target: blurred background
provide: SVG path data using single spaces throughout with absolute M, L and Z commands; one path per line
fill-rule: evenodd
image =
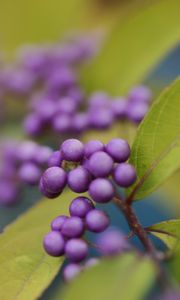
M 68 36 L 82 34 L 89 36 L 93 33 L 101 46 L 98 55 L 100 57 L 107 42 L 113 44 L 112 49 L 118 48 L 120 44 L 124 42 L 120 35 L 116 40 L 116 35 L 123 30 L 123 26 L 135 18 L 145 10 L 150 10 L 155 5 L 164 2 L 166 11 L 162 11 L 162 16 L 168 14 L 168 1 L 144 0 L 69 0 L 65 1 L 53 0 L 33 0 L 29 1 L 17 0 L 12 1 L 8 0 L 0 2 L 0 65 L 3 69 L 4 64 L 8 64 L 15 61 L 20 47 L 27 45 L 39 45 L 59 42 Z M 177 172 L 170 180 L 164 184 L 158 192 L 144 201 L 136 202 L 135 207 L 144 226 L 169 218 L 179 216 L 180 211 L 179 190 L 178 186 L 180 177 L 180 173 Z M 180 47 L 176 42 L 171 48 L 166 50 L 156 64 L 151 67 L 138 81 L 149 87 L 153 92 L 153 99 L 157 96 L 163 88 L 175 79 L 180 73 Z M 22 121 L 27 109 L 27 99 L 18 99 L 18 97 L 12 97 L 4 99 L 2 95 L 0 99 L 0 141 L 11 138 L 21 140 L 25 138 L 22 128 Z M 23 212 L 40 199 L 40 195 L 36 188 L 26 188 L 21 191 L 21 200 L 17 205 L 9 208 L 3 207 L 0 208 L 0 226 L 1 230 Z M 83 88 L 88 93 L 97 88 L 96 78 L 91 82 L 88 72 L 96 67 L 96 62 L 99 58 L 95 58 L 95 63 L 91 62 L 82 70 L 81 77 Z M 123 219 L 119 218 L 114 207 L 110 205 L 107 209 L 113 218 L 114 225 L 122 228 L 127 232 L 127 226 Z M 41 299 L 50 299 L 60 280 L 58 275 L 56 280 L 53 284 L 45 293 Z M 130 42 L 127 51 L 127 57 L 137 47 L 133 35 L 128 37 Z M 144 37 L 143 25 L 137 32 L 137 36 Z M 126 88 L 119 91 L 118 95 L 122 96 L 126 95 Z M 112 61 L 108 64 L 117 64 L 113 60 L 117 59 L 118 56 L 110 57 Z M 107 92 L 111 93 L 113 88 L 107 85 Z M 107 136 L 111 137 L 112 133 L 110 130 Z M 159 15 L 159 23 L 161 26 L 161 16 Z M 109 68 L 102 71 L 109 73 Z M 119 132 L 124 131 L 123 125 Z M 121 85 L 121 75 L 118 79 Z M 88 134 L 93 137 L 93 132 Z M 93 74 L 97 75 L 95 69 Z M 152 48 L 156 47 L 155 43 Z

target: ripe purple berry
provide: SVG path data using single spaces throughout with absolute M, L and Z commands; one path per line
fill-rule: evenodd
M 67 177 L 65 172 L 62 168 L 56 167 L 50 167 L 52 168 L 48 168 L 43 174 L 41 179 L 42 181 L 42 185 L 45 192 L 44 194 L 46 194 L 46 192 L 52 194 L 60 194 L 65 186 L 66 185 Z
M 77 168 L 69 172 L 68 177 L 68 185 L 71 189 L 73 191 L 77 193 L 87 192 L 91 178 L 91 176 L 87 169 L 84 169 L 86 168 L 80 166 L 80 167 Z
M 39 181 L 41 176 L 41 172 L 38 166 L 37 167 L 34 163 L 28 162 L 30 163 L 24 163 L 20 168 L 18 174 L 19 172 L 19 178 L 24 182 L 28 184 L 33 185 L 37 184 Z
M 89 188 L 89 193 L 92 198 L 95 202 L 101 203 L 105 203 L 111 201 L 115 193 L 114 188 L 111 182 L 107 179 L 102 178 L 98 178 L 94 180 L 93 180 L 90 185 Z
M 76 216 L 84 219 L 88 212 L 94 209 L 94 205 L 90 199 L 85 197 L 76 197 L 71 203 L 69 209 L 71 216 Z
M 73 279 L 82 271 L 82 267 L 78 264 L 74 263 L 70 263 L 72 264 L 69 264 L 64 268 L 63 273 L 63 278 L 65 282 L 69 282 Z
M 80 237 L 84 232 L 84 224 L 81 218 L 74 216 L 67 218 L 63 224 L 61 230 L 62 233 L 65 237 L 72 238 Z
M 68 241 L 67 242 L 65 248 L 65 253 L 67 257 L 70 261 L 77 262 L 79 262 L 85 259 L 88 253 L 88 246 L 86 242 L 84 240 L 75 238 Z
M 112 229 L 100 234 L 102 235 L 98 238 L 97 243 L 98 246 L 103 255 L 112 256 L 110 255 L 115 255 L 120 253 L 129 247 L 126 237 L 120 232 L 114 229 Z
M 130 186 L 135 182 L 137 177 L 135 168 L 131 164 L 125 163 L 120 163 L 122 164 L 118 164 L 115 169 L 114 172 L 113 176 L 116 183 L 120 186 L 125 188 Z
M 79 140 L 75 139 L 68 139 L 62 143 L 61 147 L 63 158 L 64 159 L 68 161 L 78 162 L 82 160 L 84 155 L 84 146 Z
M 112 139 L 106 146 L 106 150 L 109 155 L 116 161 L 114 162 L 123 162 L 127 160 L 129 158 L 130 154 L 130 149 L 129 145 L 126 140 L 120 139 Z
M 102 151 L 98 151 L 91 155 L 90 159 L 89 157 L 88 168 L 92 175 L 93 175 L 96 177 L 105 177 L 110 175 L 113 169 L 113 161 L 111 157 L 106 153 Z
M 87 268 L 97 265 L 100 261 L 98 258 L 94 257 L 90 258 L 86 261 L 86 262 L 84 266 L 86 268 Z
M 68 217 L 64 215 L 61 215 L 57 217 L 51 222 L 51 229 L 54 231 L 61 231 L 62 227 L 64 223 L 68 218 Z
M 60 256 L 64 254 L 64 252 L 65 242 L 63 237 L 61 233 L 56 231 L 51 231 L 53 232 L 49 232 L 44 238 L 44 243 L 43 241 L 44 248 L 47 253 L 52 256 Z
M 89 231 L 95 232 L 98 233 L 104 231 L 109 225 L 109 216 L 108 218 L 107 214 L 100 210 L 94 209 L 87 214 L 86 219 L 86 225 Z
M 54 151 L 51 155 L 48 160 L 48 167 L 53 167 L 55 166 L 60 167 L 62 162 L 62 156 L 60 151 Z
M 104 145 L 101 141 L 97 140 L 93 140 L 89 141 L 89 142 L 85 144 L 85 156 L 88 158 L 93 154 L 96 152 L 101 151 L 105 150 L 104 149 Z

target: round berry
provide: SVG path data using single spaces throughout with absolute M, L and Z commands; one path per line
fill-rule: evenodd
M 101 203 L 105 203 L 111 201 L 115 193 L 114 188 L 111 182 L 107 179 L 102 178 L 98 178 L 94 180 L 93 180 L 90 185 L 88 191 L 90 195 L 95 202 Z
M 12 205 L 16 203 L 18 199 L 18 192 L 19 192 L 18 188 L 15 184 L 14 182 L 8 180 L 2 179 L 0 181 L 0 204 L 5 205 L 3 206 L 8 206 Z
M 86 192 L 88 189 L 91 178 L 91 176 L 87 169 L 84 169 L 86 168 L 79 166 L 81 167 L 76 168 L 73 170 L 69 172 L 68 177 L 68 185 L 73 192 L 79 193 Z
M 60 167 L 62 162 L 62 155 L 60 151 L 54 151 L 50 157 L 49 156 L 48 163 L 48 167 L 53 167 L 55 166 Z
M 56 194 L 61 193 L 66 184 L 67 178 L 67 176 L 65 172 L 62 168 L 56 167 L 50 167 L 43 173 L 42 178 L 42 184 L 45 191 L 47 191 L 47 193 Z
M 117 165 L 114 171 L 113 177 L 116 183 L 120 186 L 125 188 L 130 186 L 135 182 L 137 177 L 135 167 L 130 164 L 126 163 L 122 163 Z
M 86 262 L 84 266 L 86 268 L 88 268 L 96 265 L 101 261 L 97 258 L 93 257 L 91 258 L 89 258 Z
M 68 133 L 71 129 L 72 131 L 71 117 L 69 115 L 65 114 L 58 114 L 53 120 L 53 126 L 54 130 L 58 133 Z
M 93 154 L 96 152 L 101 151 L 105 150 L 104 149 L 104 144 L 98 140 L 93 140 L 89 141 L 89 142 L 85 144 L 85 156 L 88 158 Z
M 65 221 L 62 226 L 61 231 L 64 236 L 70 238 L 80 237 L 84 232 L 84 224 L 81 218 L 74 216 L 72 216 L 65 220 Z
M 94 209 L 87 214 L 86 219 L 86 225 L 89 231 L 95 232 L 98 233 L 104 231 L 109 225 L 109 216 L 108 218 L 107 214 L 100 210 Z
M 44 248 L 47 253 L 52 256 L 60 256 L 64 254 L 64 252 L 65 242 L 63 237 L 61 233 L 56 231 L 51 231 L 53 232 L 49 232 L 44 238 L 44 243 L 43 241 Z
M 145 86 L 141 85 L 142 86 L 136 86 L 132 89 L 131 90 L 129 94 L 129 99 L 133 101 L 136 101 L 143 102 L 143 101 L 147 103 L 151 100 L 152 96 L 152 94 L 150 90 L 150 89 Z
M 41 177 L 39 185 L 39 189 L 41 193 L 45 196 L 50 199 L 53 199 L 59 196 L 60 194 L 59 192 L 55 193 L 50 192 L 45 188 L 44 187 L 43 180 L 42 180 L 43 178 Z
M 47 165 L 48 160 L 52 154 L 52 149 L 50 147 L 42 146 L 41 148 L 40 146 L 36 154 L 36 158 L 35 159 L 38 164 L 43 165 Z
M 112 256 L 110 255 L 115 255 L 121 252 L 130 247 L 129 246 L 127 240 L 123 233 L 120 232 L 114 229 L 112 229 L 100 234 L 102 235 L 98 238 L 97 243 L 98 246 L 103 255 Z
M 88 168 L 92 175 L 93 175 L 96 177 L 105 177 L 110 175 L 113 169 L 113 165 L 114 163 L 111 157 L 106 153 L 102 151 L 97 151 L 99 152 L 95 152 L 89 159 Z
M 130 120 L 135 123 L 140 123 L 143 119 L 147 113 L 149 109 L 149 107 L 147 103 L 142 103 L 136 102 L 138 103 L 134 102 L 136 103 L 130 103 L 128 107 L 127 115 Z
M 109 128 L 112 124 L 114 120 L 114 115 L 111 109 L 102 107 L 102 108 L 93 109 L 90 111 L 89 112 L 89 122 L 91 127 L 97 129 L 105 129 Z
M 72 216 L 78 216 L 76 217 L 84 218 L 87 214 L 90 211 L 94 209 L 94 205 L 92 201 L 88 198 L 84 197 L 76 197 L 71 203 L 69 209 L 71 217 Z
M 70 263 L 72 264 L 69 264 L 64 268 L 63 273 L 63 278 L 65 282 L 69 282 L 73 279 L 81 272 L 82 268 L 79 264 L 74 263 Z
M 37 167 L 34 163 L 28 162 L 30 163 L 24 163 L 20 168 L 18 174 L 19 174 L 19 178 L 24 182 L 30 185 L 34 185 L 38 183 L 40 179 L 41 176 L 41 172 L 38 166 Z
M 61 215 L 57 217 L 51 222 L 51 229 L 54 231 L 61 231 L 62 227 L 64 223 L 68 218 L 67 216 Z
M 125 117 L 126 119 L 127 108 L 128 102 L 127 100 L 123 98 L 118 98 L 120 99 L 116 99 L 112 101 L 111 107 L 113 112 L 115 116 L 115 117 L 124 119 Z
M 122 162 L 126 161 L 129 158 L 130 154 L 130 149 L 129 145 L 126 140 L 120 139 L 112 139 L 106 146 L 106 150 L 109 155 L 117 162 Z
M 63 158 L 64 159 L 68 161 L 71 161 L 78 162 L 83 159 L 84 153 L 84 146 L 79 140 L 75 139 L 68 139 L 62 143 L 61 147 Z
M 68 241 L 67 242 L 65 248 L 65 253 L 67 257 L 70 261 L 77 262 L 79 262 L 85 259 L 88 253 L 88 246 L 86 242 L 84 240 L 75 238 Z

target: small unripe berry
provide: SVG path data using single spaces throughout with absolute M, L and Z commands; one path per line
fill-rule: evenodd
M 100 210 L 94 209 L 87 214 L 86 219 L 86 225 L 89 231 L 95 232 L 98 233 L 104 231 L 109 225 L 109 216 L 108 218 L 107 214 Z
M 81 218 L 73 216 L 65 220 L 65 221 L 62 226 L 61 231 L 64 236 L 68 238 L 73 238 L 80 237 L 84 232 L 84 224 Z
M 94 205 L 90 199 L 85 197 L 76 197 L 71 203 L 69 209 L 71 216 L 76 216 L 84 219 L 88 212 L 94 209 Z
M 44 238 L 44 243 L 43 241 L 44 248 L 47 253 L 52 256 L 60 256 L 64 254 L 64 250 L 65 242 L 63 237 L 61 233 L 56 231 L 51 231 L 53 232 L 49 232 Z
M 125 188 L 130 186 L 135 182 L 137 177 L 135 167 L 130 164 L 126 163 L 122 163 L 118 165 L 117 165 L 114 171 L 114 172 L 113 176 L 116 183 L 120 186 Z
M 85 259 L 88 253 L 88 246 L 86 242 L 84 240 L 75 238 L 68 241 L 67 242 L 65 248 L 65 253 L 67 257 L 70 261 L 77 262 L 79 262 Z
M 63 154 L 63 159 L 68 160 L 66 161 L 71 161 L 78 162 L 82 160 L 84 155 L 84 146 L 79 140 L 75 139 L 67 139 L 69 140 L 64 141 L 61 146 L 62 156 Z
M 115 191 L 113 186 L 111 182 L 107 179 L 102 178 L 98 178 L 94 180 L 93 180 L 90 185 L 88 191 L 90 195 L 95 202 L 101 203 L 105 203 L 111 201 L 114 195 Z

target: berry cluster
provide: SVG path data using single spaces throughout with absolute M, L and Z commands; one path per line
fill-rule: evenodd
M 40 189 L 43 194 L 49 198 L 55 198 L 61 194 L 67 184 L 71 190 L 77 193 L 83 193 L 87 191 L 93 200 L 98 203 L 106 203 L 110 201 L 115 194 L 115 189 L 111 179 L 113 179 L 116 184 L 121 187 L 126 188 L 132 185 L 136 179 L 136 172 L 133 166 L 126 162 L 130 155 L 130 147 L 126 140 L 118 139 L 112 139 L 106 146 L 98 140 L 92 140 L 85 144 L 76 139 L 68 139 L 62 143 L 59 151 L 55 151 L 49 159 L 49 167 L 43 174 L 40 181 Z
M 33 137 L 44 135 L 48 131 L 59 134 L 72 136 L 72 134 L 80 134 L 89 129 L 104 129 L 108 128 L 114 124 L 114 122 L 127 120 L 136 123 L 141 122 L 148 110 L 150 102 L 152 97 L 151 92 L 147 87 L 143 86 L 134 87 L 125 98 L 120 97 L 114 98 L 103 91 L 97 91 L 90 95 L 85 95 L 79 81 L 78 71 L 80 66 L 94 56 L 97 51 L 98 45 L 96 37 L 72 37 L 61 43 L 38 46 L 25 47 L 19 51 L 16 61 L 13 65 L 4 65 L 0 72 L 0 91 L 1 89 L 0 101 L 7 96 L 11 95 L 16 98 L 24 97 L 28 99 L 28 113 L 23 122 L 24 131 L 29 135 Z
M 44 170 L 47 166 L 47 162 L 52 153 L 52 151 L 49 147 L 37 145 L 35 142 L 29 141 L 18 142 L 16 141 L 8 141 L 1 144 L 0 155 L 1 159 L 0 178 L 0 203 L 4 205 L 10 205 L 15 203 L 19 199 L 18 195 L 21 188 L 23 184 L 33 185 L 37 185 Z
M 80 195 L 71 202 L 69 208 L 70 217 L 66 216 L 59 216 L 51 222 L 51 231 L 44 237 L 44 246 L 45 250 L 49 255 L 58 256 L 65 255 L 71 263 L 64 269 L 64 279 L 68 281 L 89 265 L 94 264 L 97 260 L 85 263 L 84 267 L 78 264 L 84 260 L 88 254 L 88 244 L 82 237 L 86 230 L 96 233 L 100 233 L 106 231 L 97 239 L 97 249 L 104 255 L 114 255 L 124 250 L 129 248 L 128 242 L 123 234 L 116 230 L 111 230 L 105 231 L 110 224 L 110 220 L 106 213 L 101 210 L 95 208 L 92 201 L 99 203 L 106 203 L 112 200 L 115 195 L 115 190 L 113 182 L 121 187 L 128 187 L 134 183 L 136 179 L 136 172 L 133 166 L 126 162 L 130 155 L 130 148 L 127 142 L 121 139 L 113 139 L 106 146 L 98 140 L 93 140 L 84 145 L 78 140 L 74 139 L 70 139 L 63 142 L 59 151 L 55 151 L 48 160 L 49 167 L 43 174 L 40 181 L 40 189 L 43 194 L 49 198 L 54 198 L 61 194 L 67 183 L 71 190 L 77 193 L 82 193 L 87 191 L 92 199 Z

